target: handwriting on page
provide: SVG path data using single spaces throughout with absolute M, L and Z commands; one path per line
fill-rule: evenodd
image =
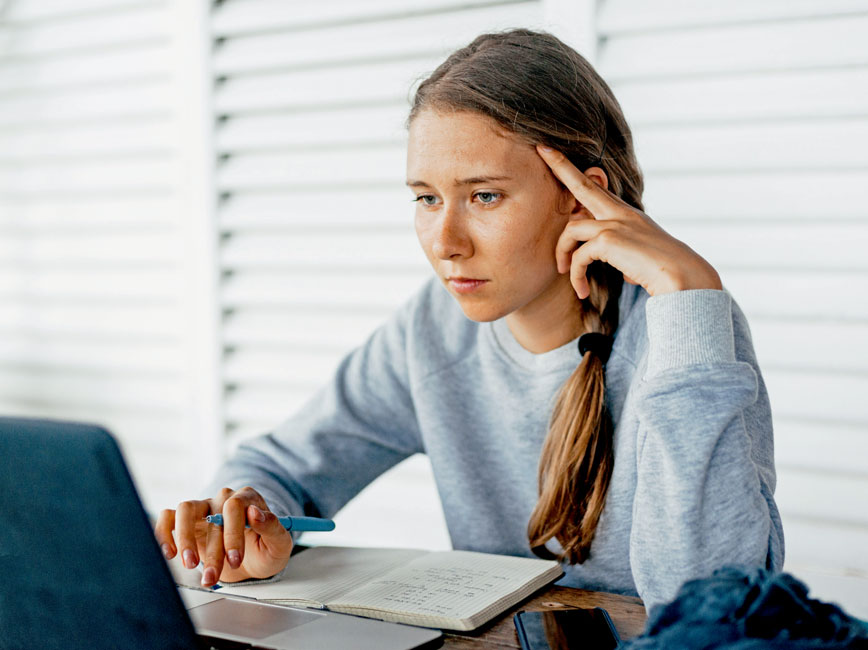
M 426 615 L 461 618 L 470 616 L 483 609 L 522 585 L 527 578 L 522 564 L 507 568 L 503 567 L 503 558 L 489 564 L 484 561 L 460 562 L 445 566 L 437 562 L 436 553 L 409 563 L 354 591 L 352 595 L 353 601 L 384 609 L 406 611 Z
M 380 598 L 382 602 L 392 604 L 401 609 L 411 608 L 417 612 L 443 616 L 458 616 L 470 614 L 478 610 L 482 601 L 493 601 L 503 595 L 502 586 L 510 584 L 507 576 L 492 575 L 485 571 L 461 569 L 428 567 L 408 569 L 405 577 L 402 581 L 381 579 L 374 582 L 371 586 L 379 584 L 386 589 Z M 467 606 L 473 604 L 472 608 L 468 613 Z

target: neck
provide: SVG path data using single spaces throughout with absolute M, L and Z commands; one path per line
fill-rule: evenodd
M 581 304 L 566 274 L 558 277 L 546 291 L 525 306 L 507 315 L 505 320 L 512 334 L 519 344 L 532 353 L 539 354 L 553 350 L 572 340 L 583 332 L 583 324 Z

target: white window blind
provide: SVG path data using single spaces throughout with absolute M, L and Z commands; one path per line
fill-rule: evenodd
M 232 441 L 273 428 L 330 378 L 340 358 L 365 339 L 377 325 L 419 288 L 431 272 L 414 235 L 409 191 L 404 188 L 406 144 L 405 122 L 412 83 L 430 72 L 451 52 L 483 31 L 541 23 L 541 2 L 463 2 L 436 0 L 412 3 L 393 1 L 306 4 L 235 0 L 219 4 L 214 13 L 217 137 L 219 209 L 221 250 L 225 401 L 226 430 Z M 343 541 L 447 547 L 448 539 L 427 462 L 419 456 L 391 471 L 339 515 L 341 527 L 327 538 L 331 544 L 339 532 Z
M 863 196 L 868 173 L 868 2 L 836 1 L 692 3 L 673 0 L 645 3 L 634 0 L 609 0 L 602 4 L 597 25 L 601 40 L 597 65 L 621 102 L 636 137 L 637 153 L 646 175 L 646 208 L 654 218 L 713 262 L 750 320 L 758 356 L 769 388 L 776 430 L 776 454 L 779 480 L 777 498 L 784 518 L 788 567 L 808 567 L 868 575 L 868 401 L 868 259 L 863 252 L 868 241 L 868 210 Z
M 184 241 L 179 223 L 180 173 L 171 13 L 165 2 L 120 0 L 31 1 L 3 3 L 0 15 L 0 413 L 98 421 L 117 434 L 148 504 L 156 508 L 191 491 L 200 481 L 191 476 L 192 437 L 189 425 L 190 377 L 184 325 L 187 292 Z

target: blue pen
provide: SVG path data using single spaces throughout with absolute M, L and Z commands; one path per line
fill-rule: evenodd
M 279 521 L 287 531 L 329 531 L 334 530 L 335 524 L 333 520 L 321 518 L 299 516 L 295 517 L 278 517 Z M 213 514 L 205 517 L 206 521 L 212 524 L 223 526 L 223 518 L 221 514 Z M 248 523 L 245 528 L 251 528 Z

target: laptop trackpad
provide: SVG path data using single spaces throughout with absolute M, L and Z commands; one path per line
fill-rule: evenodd
M 197 632 L 222 636 L 262 639 L 290 629 L 319 619 L 324 614 L 259 603 L 254 603 L 236 599 L 223 598 L 191 609 L 189 612 Z

